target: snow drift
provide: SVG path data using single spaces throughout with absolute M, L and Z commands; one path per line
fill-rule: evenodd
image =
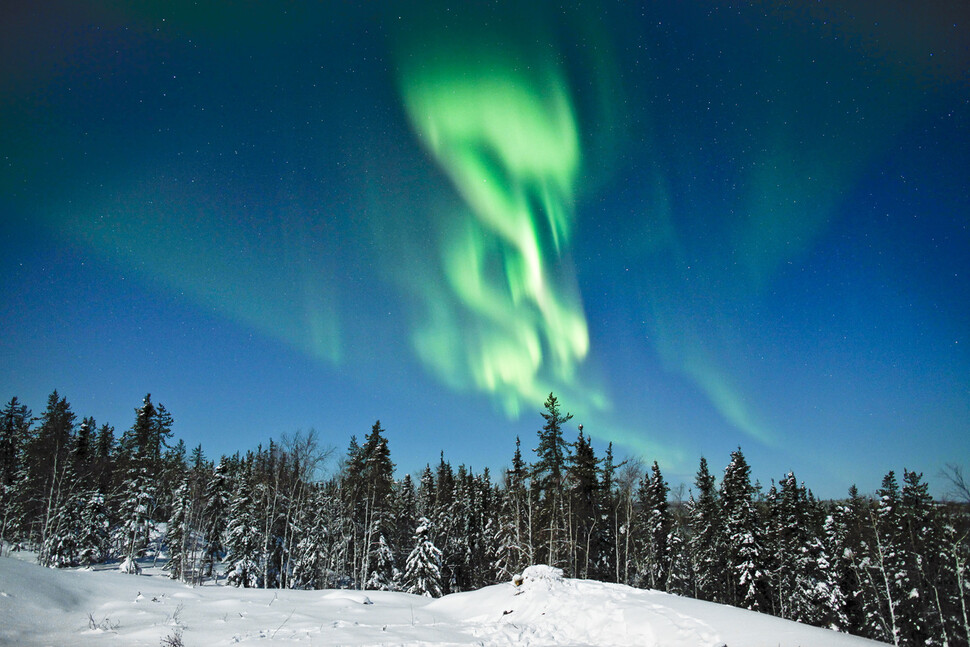
M 389 592 L 264 590 L 216 586 L 192 587 L 169 580 L 157 570 L 147 568 L 140 577 L 109 570 L 52 570 L 12 558 L 0 558 L 0 645 L 116 645 L 157 647 L 162 640 L 180 635 L 185 647 L 255 643 L 323 645 L 550 645 L 723 646 L 857 646 L 881 644 L 740 609 L 619 585 L 563 578 L 560 570 L 538 565 L 525 570 L 519 584 L 507 583 L 436 599 Z

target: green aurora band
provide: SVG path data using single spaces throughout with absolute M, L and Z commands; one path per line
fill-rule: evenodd
M 416 135 L 443 170 L 470 211 L 455 214 L 444 224 L 439 262 L 450 295 L 419 287 L 428 314 L 412 336 L 417 354 L 435 374 L 452 386 L 468 385 L 498 397 L 508 415 L 517 416 L 523 404 L 538 404 L 550 390 L 572 390 L 579 366 L 590 350 L 587 326 L 574 275 L 564 255 L 573 229 L 576 184 L 581 162 L 579 134 L 567 82 L 557 64 L 545 58 L 515 58 L 508 50 L 468 47 L 457 49 L 422 47 L 401 57 L 400 84 L 406 110 Z M 594 391 L 589 400 L 597 410 L 605 407 L 605 399 Z

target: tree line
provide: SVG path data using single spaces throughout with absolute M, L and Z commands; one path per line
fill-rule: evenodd
M 732 453 L 719 483 L 703 457 L 686 502 L 673 497 L 657 462 L 616 461 L 611 444 L 599 458 L 581 424 L 574 442 L 565 438 L 570 417 L 550 393 L 530 462 L 517 438 L 510 466 L 495 481 L 487 468 L 477 474 L 463 464 L 455 468 L 443 456 L 426 466 L 417 482 L 408 474 L 397 480 L 385 432 L 378 420 L 360 442 L 353 436 L 335 474 L 321 479 L 319 467 L 329 454 L 313 431 L 210 462 L 199 445 L 189 453 L 183 441 L 172 442 L 172 415 L 146 395 L 130 428 L 116 438 L 114 428 L 85 417 L 79 424 L 68 402 L 55 391 L 39 418 L 15 397 L 0 411 L 0 547 L 36 550 L 40 564 L 58 568 L 116 561 L 125 572 L 138 572 L 147 559 L 160 559 L 172 578 L 195 584 L 214 580 L 241 587 L 320 589 L 335 588 L 401 590 L 433 597 L 507 581 L 533 563 L 562 567 L 567 576 L 627 584 L 737 606 L 901 645 L 967 645 L 970 640 L 968 561 L 970 554 L 968 502 L 934 502 L 920 473 L 904 470 L 901 485 L 894 472 L 887 473 L 874 497 L 860 495 L 854 485 L 845 500 L 820 501 L 790 472 L 767 488 L 751 481 L 750 468 L 740 448 Z

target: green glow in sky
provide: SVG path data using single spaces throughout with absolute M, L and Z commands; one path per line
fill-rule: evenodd
M 587 326 L 574 275 L 563 258 L 572 232 L 576 186 L 581 160 L 577 123 L 566 78 L 554 62 L 532 57 L 520 59 L 498 47 L 429 50 L 423 46 L 402 56 L 400 84 L 406 110 L 415 132 L 467 206 L 444 217 L 438 258 L 446 289 L 418 286 L 429 311 L 413 338 L 417 353 L 426 365 L 449 384 L 470 386 L 498 397 L 508 414 L 517 416 L 523 403 L 533 407 L 551 390 L 571 384 L 590 347 Z

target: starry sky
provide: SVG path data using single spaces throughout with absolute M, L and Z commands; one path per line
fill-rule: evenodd
M 452 463 L 497 470 L 509 463 L 517 434 L 531 449 L 549 391 L 575 416 L 565 434 L 572 441 L 581 422 L 600 453 L 612 441 L 619 455 L 658 461 L 671 483 L 690 482 L 702 454 L 719 470 L 740 445 L 762 484 L 791 470 L 820 496 L 841 496 L 852 482 L 870 493 L 888 469 L 922 471 L 942 495 L 938 472 L 946 463 L 970 464 L 970 14 L 964 2 L 848 2 L 506 3 L 282 2 L 13 2 L 0 21 L 0 398 L 18 397 L 39 413 L 53 388 L 69 399 L 76 413 L 126 429 L 146 392 L 173 412 L 176 436 L 216 457 L 310 428 L 342 454 L 352 433 L 362 437 L 380 418 L 400 472 L 415 472 L 443 452 Z

